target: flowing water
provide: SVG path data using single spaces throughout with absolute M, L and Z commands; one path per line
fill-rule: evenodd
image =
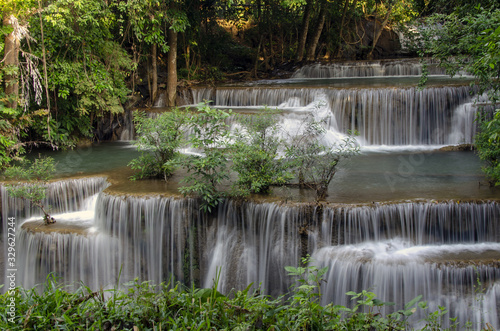
M 193 103 L 211 99 L 216 107 L 231 108 L 236 112 L 253 113 L 265 105 L 283 109 L 281 126 L 296 131 L 304 114 L 315 112 L 327 118 L 330 142 L 335 142 L 353 129 L 358 131 L 362 153 L 339 166 L 339 170 L 331 184 L 327 201 L 322 204 L 313 203 L 313 192 L 296 189 L 276 189 L 273 196 L 249 202 L 223 201 L 212 216 L 200 213 L 197 200 L 176 196 L 177 181 L 184 175 L 178 173 L 171 183 L 155 181 L 129 182 L 130 172 L 123 167 L 137 154 L 128 142 L 104 144 L 70 152 L 51 153 L 58 162 L 58 173 L 63 176 L 81 176 L 50 183 L 46 202 L 58 223 L 48 226 L 41 225 L 40 213 L 27 202 L 8 197 L 5 187 L 1 187 L 3 232 L 7 233 L 7 217 L 15 217 L 17 224 L 16 248 L 18 284 L 30 288 L 42 283 L 51 271 L 68 284 L 81 281 L 93 289 L 106 288 L 137 278 L 157 283 L 172 279 L 201 287 L 210 287 L 217 276 L 219 289 L 228 294 L 233 288 L 242 289 L 251 283 L 263 293 L 275 296 L 286 293 L 293 282 L 283 267 L 298 265 L 300 258 L 310 254 L 315 265 L 329 267 L 322 290 L 322 303 L 351 305 L 347 291 L 372 290 L 382 301 L 394 301 L 398 309 L 419 294 L 428 302 L 432 311 L 446 305 L 450 317 L 457 317 L 463 327 L 468 320 L 476 330 L 489 323 L 494 328 L 500 327 L 497 309 L 500 297 L 500 216 L 499 193 L 485 185 L 478 158 L 473 152 L 444 152 L 437 150 L 444 145 L 472 142 L 477 128 L 473 120 L 478 108 L 463 80 L 432 77 L 430 86 L 422 90 L 415 87 L 416 78 L 396 75 L 417 75 L 420 69 L 414 61 L 402 61 L 308 67 L 301 69 L 289 80 L 256 82 L 238 85 L 194 89 L 189 97 Z M 390 75 L 394 77 L 337 78 L 342 75 Z M 420 313 L 412 319 L 417 327 L 424 315 Z

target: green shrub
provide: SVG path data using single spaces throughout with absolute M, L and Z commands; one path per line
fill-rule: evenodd
M 160 114 L 156 117 L 149 117 L 143 112 L 137 112 L 134 117 L 135 126 L 138 137 L 134 144 L 141 153 L 141 156 L 132 160 L 129 164 L 130 168 L 139 171 L 130 178 L 134 180 L 147 178 L 160 177 L 166 180 L 171 177 L 177 165 L 180 154 L 178 150 L 183 145 L 185 132 L 184 127 L 187 120 L 187 114 L 178 109 Z
M 155 285 L 148 282 L 133 281 L 122 285 L 121 289 L 100 290 L 94 291 L 82 284 L 73 292 L 59 283 L 53 276 L 49 276 L 43 287 L 26 290 L 19 288 L 11 289 L 0 295 L 0 303 L 6 308 L 11 302 L 15 302 L 15 309 L 11 310 L 5 309 L 0 315 L 0 329 L 8 330 L 121 330 L 305 330 L 406 330 L 411 328 L 407 319 L 419 309 L 427 309 L 426 303 L 421 301 L 421 295 L 412 300 L 402 309 L 386 315 L 381 312 L 381 307 L 392 304 L 379 301 L 372 292 L 364 291 L 359 293 L 349 292 L 354 304 L 353 308 L 329 304 L 323 307 L 319 303 L 320 294 L 318 290 L 327 268 L 318 268 L 309 264 L 310 260 L 306 256 L 301 267 L 286 267 L 288 274 L 296 278 L 297 282 L 286 297 L 273 298 L 259 293 L 259 289 L 254 290 L 251 283 L 246 289 L 223 295 L 217 291 L 217 279 L 212 288 L 198 289 L 187 289 L 178 284 L 174 286 L 170 283 Z M 447 312 L 441 306 L 437 312 L 429 312 L 425 320 L 424 329 L 435 330 L 440 329 L 441 322 Z
M 230 154 L 232 162 L 232 170 L 238 173 L 238 177 L 237 181 L 233 187 L 236 195 L 246 195 L 250 193 L 270 193 L 270 185 L 281 185 L 286 183 L 292 179 L 292 174 L 288 172 L 286 160 L 278 154 L 280 149 L 284 150 L 284 144 L 283 140 L 279 138 L 278 134 L 280 130 L 278 119 L 279 114 L 277 110 L 266 109 L 256 115 L 248 115 L 238 116 L 238 120 L 242 127 L 242 129 L 236 131 L 232 136 L 233 143 L 230 148 Z
M 484 161 L 487 164 L 482 168 L 489 181 L 491 186 L 500 186 L 500 111 L 497 110 L 493 118 L 489 122 L 483 118 L 480 118 L 480 130 L 475 139 L 475 144 L 477 148 L 480 159 Z
M 182 181 L 185 185 L 179 188 L 180 192 L 185 195 L 191 194 L 201 198 L 201 209 L 206 212 L 211 212 L 220 202 L 224 195 L 218 188 L 222 181 L 229 178 L 227 167 L 227 159 L 225 149 L 229 132 L 225 119 L 230 116 L 231 111 L 227 112 L 220 110 L 210 108 L 207 104 L 200 104 L 197 109 L 198 113 L 194 114 L 188 121 L 188 125 L 192 132 L 189 138 L 190 145 L 199 151 L 202 155 L 189 155 L 182 160 L 182 164 L 187 170 L 187 175 Z
M 324 200 L 328 194 L 328 187 L 334 176 L 337 170 L 337 166 L 340 161 L 348 158 L 359 153 L 359 147 L 355 139 L 349 135 L 340 142 L 330 143 L 325 143 L 326 130 L 323 125 L 324 119 L 317 120 L 312 113 L 303 123 L 303 129 L 300 133 L 292 137 L 292 142 L 287 148 L 287 156 L 292 160 L 295 171 L 298 178 L 300 187 L 314 189 L 316 192 L 316 199 L 319 201 Z

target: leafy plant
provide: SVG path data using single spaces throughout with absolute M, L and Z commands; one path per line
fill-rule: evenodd
M 28 119 L 15 109 L 5 107 L 5 98 L 2 92 L 0 90 L 0 170 L 4 169 L 13 161 L 20 160 L 20 156 L 24 151 L 23 145 L 20 141 L 22 130 L 28 123 Z
M 284 143 L 278 136 L 280 129 L 278 119 L 279 114 L 277 110 L 266 109 L 256 115 L 241 115 L 237 118 L 242 128 L 236 131 L 232 136 L 233 143 L 230 147 L 230 155 L 232 162 L 231 169 L 238 173 L 238 179 L 234 186 L 234 190 L 237 195 L 247 195 L 250 193 L 269 193 L 271 185 L 280 185 L 292 180 L 292 175 L 287 170 L 286 160 L 278 154 L 280 148 L 283 149 Z
M 21 181 L 28 181 L 28 183 L 22 183 L 20 182 L 16 185 L 6 185 L 7 191 L 9 195 L 15 198 L 19 198 L 28 200 L 43 212 L 43 222 L 47 225 L 55 222 L 54 218 L 49 215 L 43 203 L 46 196 L 47 187 L 46 186 L 48 180 L 52 177 L 55 172 L 55 164 L 53 159 L 49 157 L 38 158 L 32 163 L 25 161 L 27 163 L 23 166 L 13 166 L 5 170 L 5 176 L 11 179 Z
M 166 180 L 171 177 L 178 163 L 179 153 L 179 148 L 183 145 L 185 132 L 183 127 L 186 123 L 187 119 L 187 114 L 176 108 L 171 111 L 162 113 L 155 117 L 149 117 L 143 112 L 136 112 L 134 118 L 134 122 L 138 138 L 134 144 L 141 153 L 141 156 L 133 160 L 128 164 L 132 169 L 140 171 L 131 177 L 132 180 L 154 177 L 162 177 Z
M 480 159 L 484 161 L 487 165 L 483 167 L 483 170 L 489 180 L 491 186 L 500 186 L 500 111 L 497 109 L 492 120 L 485 120 L 480 117 L 480 132 L 475 136 L 475 141 Z
M 230 116 L 231 111 L 228 112 L 211 108 L 206 104 L 200 104 L 197 108 L 198 113 L 194 114 L 187 122 L 188 126 L 192 131 L 189 140 L 191 146 L 199 151 L 201 155 L 190 155 L 183 159 L 182 164 L 187 170 L 188 174 L 181 182 L 187 185 L 178 188 L 184 195 L 193 194 L 201 198 L 202 202 L 201 209 L 206 212 L 211 212 L 214 207 L 216 207 L 223 197 L 223 193 L 218 190 L 218 186 L 222 183 L 222 181 L 229 178 L 226 153 L 224 149 L 229 135 L 228 126 L 225 122 L 225 119 Z
M 349 292 L 356 304 L 351 308 L 329 304 L 325 306 L 318 305 L 319 294 L 315 289 L 322 281 L 325 269 L 313 267 L 309 264 L 304 264 L 300 267 L 287 267 L 288 273 L 298 280 L 287 297 L 271 298 L 252 289 L 252 283 L 244 289 L 225 295 L 217 291 L 217 280 L 211 288 L 200 289 L 192 288 L 185 289 L 181 284 L 169 282 L 156 285 L 136 279 L 111 289 L 94 291 L 83 284 L 64 286 L 51 274 L 39 288 L 28 289 L 16 288 L 0 294 L 0 303 L 6 307 L 14 300 L 15 310 L 5 312 L 0 321 L 0 329 L 19 330 L 33 329 L 96 330 L 124 329 L 129 330 L 174 330 L 179 329 L 212 330 L 291 330 L 407 330 L 412 328 L 406 319 L 418 309 L 428 309 L 427 304 L 421 301 L 419 296 L 407 303 L 404 308 L 388 315 L 382 313 L 381 308 L 388 304 L 377 300 L 374 294 L 368 291 L 363 291 L 359 293 Z M 438 330 L 441 326 L 441 320 L 446 311 L 442 306 L 437 312 L 429 312 L 424 330 Z M 301 262 L 309 263 L 311 258 L 307 257 Z
M 324 274 L 328 271 L 328 267 L 319 268 L 311 264 L 312 260 L 308 254 L 307 256 L 301 259 L 301 266 L 297 267 L 287 266 L 285 269 L 289 276 L 296 278 L 296 284 L 293 285 L 292 290 L 291 302 L 289 308 L 291 313 L 295 311 L 294 329 L 301 328 L 307 329 L 310 328 L 316 328 L 321 324 L 323 319 L 322 308 L 320 305 L 321 293 L 321 284 Z

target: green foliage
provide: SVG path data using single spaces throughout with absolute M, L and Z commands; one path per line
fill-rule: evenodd
M 129 1 L 119 2 L 116 5 L 122 15 L 126 15 L 136 37 L 139 42 L 143 42 L 149 45 L 157 44 L 163 52 L 169 52 L 169 47 L 166 38 L 167 34 L 165 28 L 166 25 L 177 32 L 183 32 L 190 25 L 185 12 L 173 8 L 173 2 L 167 1 L 150 0 L 146 1 L 136 0 L 127 0 Z
M 479 5 L 485 8 L 496 7 L 500 4 L 498 0 L 478 0 L 474 1 L 466 0 L 435 0 L 431 1 L 427 0 L 416 0 L 415 2 L 418 10 L 422 16 L 425 16 L 436 13 L 443 14 L 448 14 L 457 13 L 462 15 L 469 12 L 473 11 L 475 7 Z
M 4 65 L 0 61 L 0 171 L 6 168 L 12 161 L 19 160 L 19 155 L 24 152 L 23 146 L 20 141 L 24 129 L 27 125 L 29 121 L 28 117 L 22 114 L 20 110 L 7 107 L 10 96 L 6 95 L 4 89 L 4 75 L 13 73 L 11 71 L 15 69 Z M 12 28 L 2 26 L 0 21 L 0 58 L 4 59 L 4 39 L 6 35 L 12 32 Z M 8 6 L 13 4 L 3 3 L 2 6 L 6 10 L 13 10 Z M 4 7 L 9 7 L 8 9 Z
M 284 143 L 278 136 L 280 129 L 278 119 L 279 114 L 277 110 L 266 109 L 255 115 L 241 115 L 237 118 L 242 128 L 235 131 L 231 138 L 234 142 L 230 147 L 230 154 L 232 162 L 232 170 L 238 173 L 238 179 L 234 186 L 234 190 L 237 195 L 247 195 L 251 193 L 270 193 L 270 185 L 281 185 L 286 183 L 292 179 L 292 175 L 287 172 L 287 167 L 286 160 L 278 154 L 280 148 L 283 149 Z
M 36 158 L 34 162 L 24 161 L 24 166 L 13 166 L 9 168 L 5 171 L 5 175 L 9 178 L 15 180 L 34 181 L 45 182 L 52 178 L 55 172 L 55 164 L 54 160 L 50 157 Z
M 47 121 L 36 121 L 32 131 L 33 139 L 49 141 L 61 146 L 73 146 L 77 138 L 91 136 L 91 119 L 102 116 L 106 113 L 117 114 L 123 112 L 122 104 L 130 92 L 126 85 L 126 80 L 135 65 L 130 57 L 113 36 L 113 30 L 117 24 L 115 15 L 106 1 L 56 0 L 47 5 L 42 12 L 44 39 L 46 54 L 51 105 L 57 107 L 57 116 L 53 116 L 48 124 L 51 130 L 47 130 Z M 32 37 L 41 41 L 40 18 L 35 14 L 31 19 L 30 24 Z M 42 57 L 41 42 L 27 45 L 36 56 Z
M 131 177 L 133 179 L 139 179 L 155 177 L 162 177 L 166 180 L 171 177 L 176 167 L 180 155 L 178 150 L 184 144 L 184 131 L 183 127 L 187 120 L 187 115 L 179 109 L 173 109 L 172 111 L 166 112 L 154 117 L 149 117 L 143 112 L 136 112 L 134 116 L 134 122 L 138 138 L 134 144 L 141 153 L 140 157 L 133 160 L 128 164 L 132 169 L 140 171 Z
M 22 129 L 28 124 L 28 118 L 19 111 L 11 108 L 5 107 L 5 96 L 1 90 L 0 93 L 0 171 L 6 168 L 13 160 L 19 160 L 19 155 L 25 151 L 20 141 L 20 138 L 22 134 Z
M 475 138 L 475 142 L 480 159 L 484 161 L 487 164 L 482 168 L 488 178 L 491 186 L 500 186 L 500 111 L 497 109 L 492 120 L 488 121 L 480 118 L 480 131 Z
M 8 179 L 20 181 L 24 181 L 24 183 L 19 182 L 15 185 L 6 185 L 7 191 L 11 197 L 29 200 L 33 205 L 39 207 L 44 214 L 43 220 L 45 224 L 55 223 L 55 221 L 47 212 L 43 204 L 43 200 L 45 199 L 47 187 L 46 186 L 48 180 L 52 177 L 55 172 L 55 164 L 53 159 L 49 157 L 44 158 L 38 158 L 32 163 L 26 160 L 24 166 L 13 166 L 6 169 L 4 174 Z
M 308 254 L 306 257 L 302 258 L 301 266 L 297 267 L 287 266 L 285 269 L 289 275 L 295 278 L 296 282 L 292 287 L 292 294 L 287 312 L 295 316 L 291 329 L 316 329 L 321 327 L 327 316 L 320 305 L 321 293 L 321 284 L 324 275 L 328 271 L 328 267 L 320 268 L 310 264 L 313 262 Z
M 310 257 L 304 257 L 302 267 L 285 267 L 289 274 L 298 281 L 288 296 L 275 299 L 259 294 L 259 290 L 251 291 L 252 283 L 245 290 L 234 291 L 229 295 L 224 295 L 217 291 L 217 279 L 212 288 L 198 289 L 185 289 L 180 284 L 166 283 L 154 285 L 149 282 L 141 282 L 137 279 L 122 285 L 121 289 L 115 289 L 93 291 L 84 285 L 66 287 L 62 285 L 50 274 L 42 288 L 27 289 L 15 288 L 0 294 L 0 302 L 5 308 L 14 301 L 15 307 L 12 314 L 4 313 L 0 321 L 0 328 L 7 330 L 47 330 L 51 329 L 78 330 L 134 330 L 319 330 L 407 330 L 412 328 L 407 319 L 419 309 L 428 310 L 427 303 L 421 301 L 422 295 L 405 304 L 404 308 L 385 315 L 380 308 L 394 304 L 378 300 L 374 293 L 367 291 L 346 293 L 351 296 L 354 304 L 352 308 L 330 304 L 324 306 L 318 305 L 319 295 L 317 290 L 327 270 L 310 265 Z M 440 330 L 442 321 L 447 312 L 445 307 L 440 307 L 437 311 L 428 313 L 424 321 L 423 330 Z
M 182 162 L 188 173 L 182 181 L 185 185 L 178 189 L 185 195 L 192 194 L 201 198 L 202 202 L 201 209 L 206 212 L 211 212 L 213 208 L 217 206 L 224 194 L 218 190 L 218 186 L 222 183 L 222 181 L 229 178 L 227 167 L 227 159 L 225 149 L 229 133 L 225 119 L 230 116 L 231 111 L 227 112 L 211 108 L 206 104 L 200 104 L 197 108 L 198 113 L 194 114 L 188 121 L 188 125 L 192 132 L 189 138 L 189 142 L 191 146 L 199 151 L 202 155 L 191 155 L 186 157 Z
M 495 78 L 499 78 L 499 72 L 494 68 L 497 62 L 500 45 L 498 43 L 500 31 L 497 27 L 500 23 L 500 9 L 490 10 L 477 6 L 472 10 L 462 15 L 455 13 L 448 15 L 436 14 L 426 19 L 425 26 L 419 30 L 415 46 L 422 50 L 423 54 L 431 56 L 439 61 L 439 65 L 445 68 L 451 76 L 461 72 L 467 72 L 473 74 L 477 79 L 476 84 L 482 92 L 487 91 L 498 92 L 499 83 Z

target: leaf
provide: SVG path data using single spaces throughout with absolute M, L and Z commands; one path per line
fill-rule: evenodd
M 211 288 L 203 288 L 205 289 L 200 289 L 196 290 L 193 296 L 198 299 L 207 299 L 212 297 L 215 298 L 223 298 L 227 297 L 225 296 L 218 291 Z
M 406 304 L 405 305 L 405 309 L 408 309 L 414 305 L 421 300 L 422 296 L 423 295 L 420 295 L 416 297 Z

